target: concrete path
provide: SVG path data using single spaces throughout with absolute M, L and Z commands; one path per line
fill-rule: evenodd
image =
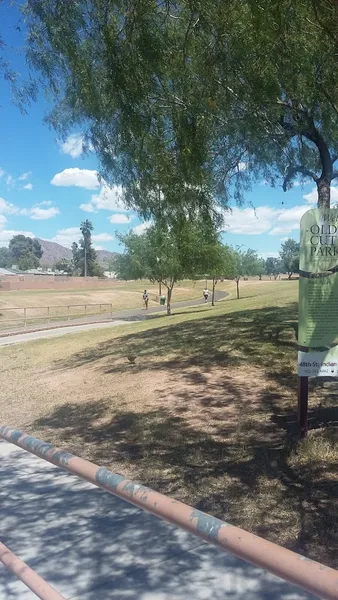
M 1 517 L 0 540 L 69 600 L 208 600 L 313 600 L 314 596 L 306 593 L 255 567 L 227 554 L 95 487 L 6 442 L 0 442 L 0 472 L 1 482 L 0 495 Z M 35 596 L 0 563 L 0 600 L 36 600 Z
M 34 331 L 27 330 L 25 331 L 15 330 L 10 334 L 2 337 L 0 332 L 0 347 L 34 340 L 56 337 L 68 334 L 75 333 L 90 329 L 96 329 L 104 327 L 115 326 L 123 324 L 127 321 L 134 321 L 146 319 L 150 315 L 166 312 L 166 306 L 155 306 L 149 308 L 147 311 L 143 308 L 120 311 L 113 314 L 109 313 L 100 316 L 96 315 L 87 318 L 85 322 L 81 319 L 73 319 L 64 323 L 60 322 L 48 328 Z M 177 310 L 206 304 L 204 298 L 174 303 L 172 305 L 172 310 L 177 312 Z M 228 292 L 216 291 L 214 300 L 219 301 L 229 296 Z

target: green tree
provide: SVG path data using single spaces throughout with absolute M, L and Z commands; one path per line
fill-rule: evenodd
M 8 248 L 4 247 L 0 247 L 0 268 L 10 268 L 12 265 L 12 260 L 10 252 Z
M 229 279 L 233 279 L 236 274 L 236 259 L 232 248 L 223 244 L 218 240 L 216 239 L 214 244 L 208 244 L 202 249 L 205 255 L 206 267 L 205 271 L 208 275 L 208 278 L 212 278 L 212 306 L 215 306 L 215 288 L 220 278 Z
M 86 134 L 99 156 L 102 171 L 107 181 L 119 181 L 124 185 L 127 201 L 145 214 L 157 214 L 159 205 L 156 190 L 161 189 L 163 194 L 162 211 L 177 213 L 189 209 L 193 215 L 197 208 L 207 214 L 213 211 L 213 197 L 226 204 L 231 191 L 239 199 L 252 179 L 264 176 L 272 185 L 281 180 L 286 191 L 297 176 L 313 180 L 317 187 L 319 205 L 330 205 L 330 184 L 338 175 L 335 165 L 338 155 L 338 90 L 332 73 L 336 72 L 338 3 L 334 0 L 291 2 L 287 0 L 230 0 L 223 3 L 207 0 L 202 3 L 183 1 L 113 3 L 109 0 L 66 2 L 62 0 L 28 0 L 25 10 L 28 33 L 28 60 L 41 75 L 45 88 L 55 97 L 55 107 L 48 119 L 63 135 L 75 124 L 86 124 Z
M 167 289 L 167 314 L 171 315 L 171 301 L 174 285 L 180 280 L 193 277 L 202 272 L 205 266 L 206 246 L 209 232 L 204 228 L 199 227 L 187 220 L 177 228 L 169 227 L 165 224 L 154 224 L 143 234 L 139 236 L 132 232 L 118 236 L 125 249 L 124 253 L 116 256 L 115 267 L 118 278 L 125 279 L 139 279 L 144 278 L 148 279 L 153 283 L 162 283 Z
M 80 224 L 80 229 L 82 236 L 79 241 L 79 243 L 73 242 L 72 249 L 74 269 L 83 277 L 92 276 L 103 276 L 103 271 L 97 262 L 97 253 L 92 245 L 92 232 L 94 229 L 92 222 L 87 219 Z
M 40 263 L 39 261 L 43 254 L 41 246 L 37 239 L 33 239 L 20 234 L 18 234 L 11 239 L 9 243 L 9 252 L 12 260 L 12 264 L 16 264 L 21 270 L 26 270 L 38 267 Z
M 65 258 L 62 258 L 56 262 L 53 268 L 59 271 L 62 271 L 70 275 L 73 273 L 74 267 L 73 261 L 69 260 Z
M 266 273 L 266 261 L 262 258 L 258 258 L 257 265 L 257 274 L 260 280 L 262 279 L 262 275 Z
M 274 279 L 277 279 L 278 275 L 281 273 L 282 267 L 281 259 L 273 257 L 268 257 L 266 260 L 265 266 L 267 275 L 272 276 L 274 276 Z
M 288 279 L 290 280 L 293 274 L 299 272 L 299 262 L 300 244 L 293 239 L 289 238 L 281 245 L 280 257 L 283 269 L 288 275 Z
M 239 282 L 242 277 L 246 277 L 259 275 L 261 268 L 261 260 L 258 256 L 257 252 L 250 248 L 244 251 L 239 248 L 234 249 L 235 263 L 235 277 L 237 293 L 237 300 L 240 296 Z

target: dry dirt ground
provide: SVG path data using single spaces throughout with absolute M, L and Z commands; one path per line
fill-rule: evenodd
M 311 432 L 305 441 L 299 442 L 295 428 L 296 383 L 295 367 L 297 306 L 296 301 L 296 282 L 274 282 L 243 286 L 244 300 L 229 299 L 215 308 L 201 307 L 178 314 L 170 319 L 162 316 L 112 332 L 106 330 L 2 349 L 0 356 L 2 371 L 0 375 L 1 422 L 20 428 L 124 474 L 265 537 L 337 568 L 338 532 L 338 496 L 337 398 L 335 381 L 314 381 L 311 393 Z M 127 357 L 136 357 L 133 365 Z

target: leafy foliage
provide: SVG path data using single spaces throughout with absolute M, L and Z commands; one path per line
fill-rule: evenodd
M 16 264 L 20 270 L 24 270 L 39 267 L 39 261 L 43 254 L 41 246 L 38 240 L 20 234 L 14 236 L 9 243 L 9 252 L 11 260 L 11 264 Z
M 273 275 L 276 279 L 279 274 L 281 273 L 283 266 L 281 260 L 278 258 L 272 257 L 268 257 L 265 262 L 265 268 L 267 275 Z
M 289 279 L 291 279 L 293 273 L 297 273 L 299 270 L 299 262 L 300 244 L 291 238 L 282 243 L 280 254 L 282 265 L 283 270 L 288 273 Z
M 66 274 L 71 275 L 73 272 L 74 268 L 73 261 L 69 260 L 65 258 L 62 258 L 56 262 L 54 266 L 56 270 L 65 272 Z
M 92 222 L 88 220 L 81 222 L 80 229 L 82 237 L 78 243 L 74 242 L 72 245 L 72 249 L 74 269 L 83 277 L 86 276 L 103 276 L 103 270 L 97 262 L 97 253 L 92 245 L 92 232 L 94 228 Z
M 235 266 L 235 278 L 237 286 L 237 298 L 240 298 L 239 286 L 239 282 L 241 277 L 245 277 L 259 275 L 262 273 L 262 259 L 260 259 L 256 251 L 250 248 L 244 251 L 239 248 L 234 250 Z
M 197 212 L 215 220 L 214 198 L 226 206 L 231 195 L 240 201 L 252 178 L 265 176 L 272 185 L 281 180 L 287 190 L 296 176 L 313 179 L 317 185 L 320 204 L 328 206 L 330 201 L 330 183 L 337 175 L 334 165 L 338 155 L 338 91 L 333 74 L 337 71 L 337 1 L 289 0 L 230 0 L 226 2 L 175 0 L 164 2 L 129 0 L 124 1 L 100 0 L 69 2 L 62 0 L 28 0 L 25 10 L 28 33 L 27 59 L 41 75 L 41 82 L 55 99 L 54 108 L 47 120 L 63 134 L 76 125 L 81 125 L 100 158 L 103 175 L 108 182 L 120 182 L 124 186 L 127 202 L 143 214 L 180 219 L 188 213 L 192 219 Z
M 8 248 L 4 247 L 0 247 L 0 268 L 10 268 L 12 265 L 12 260 L 10 252 Z
M 153 282 L 161 282 L 167 289 L 167 312 L 171 315 L 171 301 L 172 291 L 176 282 L 186 278 L 191 278 L 206 272 L 206 268 L 212 269 L 210 246 L 210 240 L 211 232 L 203 225 L 198 226 L 188 220 L 180 224 L 180 228 L 168 227 L 166 223 L 152 225 L 144 234 L 138 236 L 132 232 L 118 236 L 126 251 L 115 259 L 115 269 L 119 278 L 126 279 L 137 279 L 146 278 Z

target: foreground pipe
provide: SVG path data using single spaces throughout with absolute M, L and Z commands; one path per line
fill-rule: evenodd
M 33 570 L 10 550 L 5 545 L 0 542 L 0 561 L 28 587 L 36 596 L 42 600 L 66 600 L 65 598 L 46 582 Z
M 338 600 L 338 571 L 320 564 L 229 524 L 180 502 L 127 479 L 123 476 L 57 448 L 48 443 L 39 440 L 18 430 L 13 430 L 5 426 L 0 426 L 0 437 L 56 465 L 159 517 L 168 521 L 217 546 L 302 588 L 326 600 Z

